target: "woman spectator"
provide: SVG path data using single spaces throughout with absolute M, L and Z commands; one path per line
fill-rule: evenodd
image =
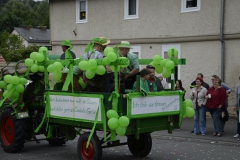
M 205 97 L 207 92 L 207 89 L 206 88 L 202 86 L 203 80 L 202 78 L 197 78 L 196 81 L 196 86 L 193 88 L 192 89 L 190 93 L 191 97 L 190 97 L 193 103 L 193 107 L 195 111 L 194 122 L 194 133 L 192 134 L 196 135 L 200 133 L 204 136 L 205 134 L 206 136 L 206 120 L 205 122 L 206 116 L 206 106 L 205 108 L 206 101 Z M 200 128 L 199 125 L 199 118 L 200 120 Z
M 177 80 L 176 83 L 175 90 L 182 90 L 184 93 L 182 99 L 182 101 L 185 101 L 185 94 L 186 90 L 182 87 L 182 81 L 181 80 Z
M 227 96 L 226 93 L 226 89 L 223 87 L 221 87 L 221 80 L 218 78 L 217 77 L 214 81 L 213 85 L 207 92 L 207 94 L 205 98 L 207 98 L 207 101 L 206 106 L 208 109 L 211 115 L 212 115 L 215 132 L 214 134 L 213 132 L 213 136 L 216 136 L 221 137 L 222 135 L 222 129 L 220 120 L 221 108 L 224 107 L 226 100 Z

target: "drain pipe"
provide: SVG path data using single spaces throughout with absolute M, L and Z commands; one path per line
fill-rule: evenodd
M 225 0 L 221 0 L 221 10 L 220 25 L 220 33 L 221 49 L 221 79 L 224 83 L 225 82 L 224 77 L 225 79 L 225 43 L 223 35 L 224 29 L 224 16 L 225 4 Z

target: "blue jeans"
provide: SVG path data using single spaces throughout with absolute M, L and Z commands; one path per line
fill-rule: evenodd
M 220 118 L 221 113 L 221 109 L 219 107 L 218 109 L 214 109 L 210 112 L 212 112 L 211 116 L 212 114 L 213 121 L 215 132 L 215 133 L 222 134 L 222 128 Z
M 194 133 L 197 134 L 200 132 L 203 134 L 206 134 L 206 107 L 204 105 L 200 105 L 202 106 L 200 107 L 196 109 L 195 108 L 194 123 Z M 199 125 L 199 120 L 200 122 L 200 128 Z

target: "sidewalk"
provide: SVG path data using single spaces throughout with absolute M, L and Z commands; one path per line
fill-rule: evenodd
M 234 143 L 238 142 L 238 138 L 236 138 L 232 137 L 236 134 L 237 130 L 237 120 L 235 119 L 228 119 L 230 120 L 226 122 L 224 130 L 222 137 L 211 136 L 214 132 L 213 120 L 211 118 L 207 118 L 206 129 L 207 127 L 207 133 L 205 136 L 199 135 L 194 135 L 190 132 L 192 131 L 194 122 L 193 123 L 193 118 L 184 118 L 182 124 L 181 128 L 178 130 L 173 130 L 173 134 L 168 134 L 168 132 L 167 131 L 163 131 L 153 132 L 152 134 L 153 136 L 170 137 L 186 138 L 197 139 L 202 139 L 206 140 L 215 141 L 234 142 Z

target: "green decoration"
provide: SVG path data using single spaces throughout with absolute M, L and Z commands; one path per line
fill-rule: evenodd
M 167 61 L 169 61 L 169 59 L 163 59 L 162 61 L 161 59 L 160 65 L 164 68 Z
M 45 50 L 46 55 L 47 53 L 48 55 L 48 49 L 45 47 L 43 46 L 39 48 L 39 53 L 43 54 Z
M 24 91 L 24 86 L 21 84 L 17 84 L 16 89 L 17 92 L 19 93 L 23 93 Z
M 80 86 L 84 89 L 86 86 L 85 82 L 83 81 L 82 77 L 80 77 L 78 83 L 79 81 Z
M 170 77 L 171 73 L 171 71 L 166 68 L 163 68 L 162 74 L 164 78 L 166 78 Z
M 54 71 L 61 71 L 63 69 L 63 65 L 59 62 L 54 62 L 53 64 L 54 68 Z
M 108 121 L 108 125 L 111 130 L 115 130 L 118 126 L 119 124 L 118 123 L 118 119 L 116 118 L 110 118 Z
M 19 84 L 25 85 L 27 83 L 27 79 L 23 78 L 19 78 Z
M 126 128 L 122 126 L 118 126 L 116 129 L 116 133 L 120 136 L 124 136 L 126 132 Z
M 18 92 L 14 92 L 9 96 L 11 97 L 15 99 L 15 98 L 19 97 L 20 94 Z
M 117 59 L 122 60 L 128 60 L 127 64 L 125 65 L 120 65 L 120 67 L 125 68 L 128 66 L 129 66 L 130 62 L 128 59 L 129 58 L 124 57 L 120 57 Z
M 186 116 L 189 117 L 193 117 L 195 114 L 195 112 L 193 108 L 187 107 L 186 108 Z
M 44 72 L 44 66 L 38 66 L 39 73 L 40 72 Z
M 48 66 L 47 69 L 48 72 L 53 73 L 55 70 L 55 68 L 53 64 L 52 64 Z
M 7 83 L 4 81 L 0 81 L 0 88 L 3 89 L 7 87 Z
M 25 60 L 25 65 L 28 67 L 32 66 L 34 62 L 32 59 L 28 58 Z
M 37 60 L 37 58 L 38 52 L 33 52 L 30 54 L 30 58 L 33 60 Z
M 12 76 L 11 83 L 14 84 L 18 84 L 19 82 L 19 77 L 17 76 Z
M 114 118 L 119 118 L 119 117 L 118 113 L 114 110 L 110 110 L 108 111 L 107 112 L 107 116 L 109 119 Z
M 154 62 L 152 62 L 148 65 L 152 66 L 155 66 Z
M 39 53 L 37 55 L 37 61 L 40 62 L 44 61 L 44 57 L 45 58 L 43 54 Z
M 117 57 L 117 55 L 113 52 L 109 52 L 107 56 L 108 61 L 112 62 L 116 61 Z
M 12 76 L 10 75 L 5 75 L 4 77 L 4 81 L 7 83 L 11 83 Z
M 172 58 L 177 56 L 177 51 L 178 53 L 177 49 L 173 48 L 169 48 L 168 51 L 168 55 L 171 59 Z
M 184 102 L 186 107 L 190 107 L 191 109 L 192 105 L 192 100 L 188 99 L 187 98 Z
M 88 62 L 90 70 L 91 69 L 95 69 L 97 67 L 97 63 L 95 59 L 90 59 Z
M 85 73 L 87 78 L 90 79 L 92 79 L 95 75 L 95 70 L 93 69 L 89 69 L 85 71 L 87 72 Z
M 34 73 L 38 71 L 38 65 L 37 64 L 33 64 L 31 67 L 31 71 Z
M 106 47 L 104 50 L 104 55 L 107 56 L 109 54 L 107 53 L 114 52 L 114 49 L 111 47 Z
M 165 67 L 169 70 L 172 70 L 173 69 L 175 64 L 174 63 L 173 61 L 168 61 L 165 63 Z
M 95 70 L 96 74 L 103 75 L 105 74 L 106 70 L 104 66 L 100 65 L 98 65 Z
M 109 65 L 111 62 L 107 59 L 109 58 L 105 57 L 102 59 L 102 64 L 105 65 Z
M 7 90 L 11 91 L 10 90 L 12 89 L 13 85 L 14 84 L 8 84 L 7 86 Z
M 3 92 L 3 97 L 6 98 L 9 93 L 9 91 L 7 90 Z
M 52 76 L 55 81 L 59 81 L 61 79 L 62 75 L 63 74 L 59 71 L 54 71 L 52 74 Z
M 156 73 L 161 74 L 163 70 L 163 69 L 160 65 L 156 65 L 158 66 L 155 66 L 155 69 Z
M 119 125 L 123 127 L 125 127 L 129 125 L 129 118 L 125 116 L 121 116 L 119 119 Z
M 153 63 L 156 64 L 160 64 L 160 63 L 162 59 L 163 58 L 159 55 L 155 55 L 153 58 Z
M 84 71 L 90 68 L 89 67 L 88 61 L 82 60 L 84 61 L 80 61 L 78 67 L 82 70 Z
M 114 65 L 111 65 L 110 68 L 114 73 L 116 71 L 117 73 L 120 69 L 120 66 L 116 66 L 116 70 Z

